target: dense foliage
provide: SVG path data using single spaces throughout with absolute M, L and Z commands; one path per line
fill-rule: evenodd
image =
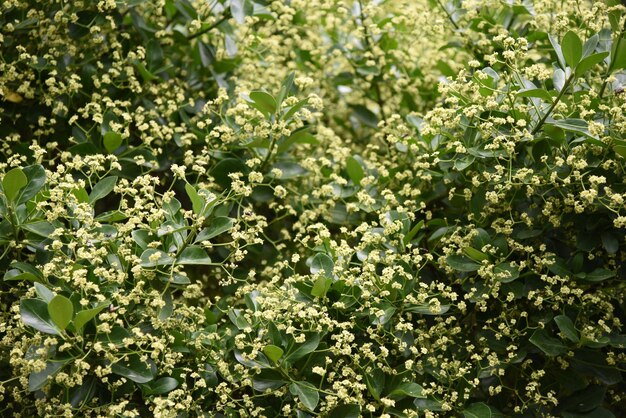
M 530 0 L 158 0 L 7 0 L 0 3 L 0 342 L 0 416 L 314 417 L 557 416 L 568 418 L 622 416 L 626 408 L 626 167 L 626 66 L 625 7 L 618 2 Z

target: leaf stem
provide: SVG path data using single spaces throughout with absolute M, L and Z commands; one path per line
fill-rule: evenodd
M 566 91 L 573 80 L 575 76 L 575 72 L 572 71 L 572 73 L 565 82 L 561 90 L 550 107 L 541 119 L 534 128 L 531 133 L 534 135 L 539 131 L 558 103 Z

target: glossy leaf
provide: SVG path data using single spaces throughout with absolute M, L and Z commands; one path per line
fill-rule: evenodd
M 529 89 L 521 90 L 516 93 L 517 97 L 524 97 L 539 98 L 547 102 L 552 102 L 553 99 L 551 94 L 547 90 L 540 88 Z
M 615 42 L 611 54 L 611 69 L 614 71 L 621 69 L 626 69 L 626 36 L 620 40 Z
M 557 356 L 564 353 L 568 349 L 561 342 L 560 340 L 555 338 L 548 335 L 546 329 L 537 329 L 529 339 L 529 341 L 537 347 L 547 355 L 551 357 Z
M 159 266 L 166 265 L 170 265 L 175 261 L 170 255 L 160 250 L 150 248 L 145 250 L 140 257 L 141 261 L 141 266 L 146 268 Z M 155 255 L 158 254 L 158 257 Z
M 110 153 L 112 153 L 119 148 L 122 143 L 122 135 L 116 132 L 110 131 L 105 133 L 103 139 L 103 144 L 106 150 Z
M 127 378 L 136 383 L 146 383 L 152 381 L 154 378 L 154 372 L 150 364 L 142 361 L 137 354 L 133 354 L 124 359 L 120 360 L 111 365 L 111 371 L 116 374 Z
M 69 325 L 73 318 L 74 312 L 73 305 L 71 301 L 67 298 L 61 295 L 57 294 L 47 305 L 48 312 L 50 317 L 59 329 L 64 330 Z
M 364 170 L 359 161 L 352 156 L 347 158 L 346 163 L 346 170 L 350 178 L 354 184 L 359 185 L 361 180 L 364 178 L 365 174 Z
M 266 116 L 268 116 L 275 113 L 277 109 L 277 104 L 273 96 L 263 91 L 257 91 L 259 90 L 250 92 L 249 96 L 252 101 L 253 102 L 249 102 L 250 105 L 260 111 Z
M 5 196 L 9 202 L 13 202 L 17 196 L 19 191 L 27 185 L 28 181 L 26 176 L 21 168 L 13 168 L 5 174 L 2 180 L 2 184 Z
M 212 262 L 210 258 L 202 247 L 198 246 L 189 246 L 183 250 L 176 260 L 176 264 L 185 265 L 208 265 Z
M 569 340 L 575 343 L 579 342 L 580 340 L 578 332 L 575 327 L 571 319 L 564 315 L 559 315 L 554 317 L 554 320 L 562 334 L 566 336 Z
M 78 332 L 92 319 L 108 306 L 108 304 L 102 304 L 94 308 L 84 310 L 77 312 L 75 317 L 73 321 L 74 329 Z
M 300 401 L 309 411 L 314 411 L 319 401 L 319 393 L 316 387 L 309 383 L 304 381 L 297 381 L 292 383 L 289 387 L 290 391 L 293 395 L 297 396 Z
M 308 337 L 306 341 L 295 348 L 294 350 L 287 354 L 285 359 L 290 362 L 293 362 L 307 355 L 314 351 L 318 347 L 320 342 L 320 338 L 319 334 L 313 334 Z
M 575 68 L 580 61 L 583 51 L 583 45 L 581 40 L 576 33 L 572 31 L 568 31 L 564 36 L 561 45 L 562 53 L 565 61 L 571 68 Z
M 283 349 L 275 345 L 268 345 L 263 348 L 263 352 L 272 362 L 276 363 L 282 356 L 284 352 Z
M 59 331 L 50 317 L 48 310 L 48 304 L 40 299 L 22 299 L 20 302 L 20 315 L 23 322 L 27 325 L 32 327 L 41 332 L 49 334 L 59 335 Z
M 332 259 L 326 254 L 322 253 L 318 253 L 312 258 L 311 263 L 310 270 L 311 274 L 317 274 L 322 272 L 328 277 L 333 277 L 334 263 Z
M 465 409 L 463 411 L 464 418 L 490 418 L 494 415 L 490 407 L 486 404 L 482 402 L 474 403 L 470 405 Z
M 424 388 L 417 383 L 411 382 L 409 383 L 403 383 L 390 392 L 390 397 L 403 397 L 407 396 L 415 398 L 423 398 L 427 397 L 422 394 Z
M 30 392 L 34 392 L 40 389 L 48 382 L 49 378 L 53 376 L 62 369 L 66 362 L 50 360 L 46 364 L 45 369 L 39 372 L 31 372 L 28 377 L 28 389 Z
M 609 54 L 608 52 L 600 52 L 602 53 L 597 53 L 589 56 L 581 60 L 579 64 L 576 67 L 575 73 L 577 77 L 581 76 L 592 68 L 596 65 L 603 62 L 604 60 Z
M 110 194 L 113 190 L 116 184 L 118 177 L 114 176 L 110 176 L 105 178 L 101 180 L 93 186 L 91 193 L 89 195 L 89 202 L 92 204 Z
M 467 257 L 460 255 L 451 255 L 446 258 L 446 262 L 452 269 L 464 272 L 472 272 L 477 270 L 480 268 L 480 264 L 474 261 Z
M 185 190 L 192 204 L 192 208 L 194 213 L 199 216 L 202 213 L 205 203 L 204 199 L 199 195 L 194 186 L 186 182 L 185 186 Z
M 171 377 L 163 377 L 153 381 L 144 384 L 144 391 L 146 395 L 161 395 L 170 392 L 178 387 L 178 381 Z
M 557 59 L 562 69 L 565 69 L 567 65 L 565 60 L 564 57 L 561 46 L 556 38 L 555 39 L 552 35 L 548 35 L 549 40 L 554 50 L 557 57 Z
M 195 242 L 199 242 L 209 240 L 226 232 L 232 229 L 234 222 L 233 218 L 225 217 L 222 216 L 214 218 L 209 221 L 209 226 L 201 231 L 196 238 Z
M 16 202 L 18 205 L 26 202 L 38 194 L 44 185 L 46 180 L 46 176 L 45 169 L 40 165 L 32 165 L 22 169 L 27 178 L 27 184 L 22 188 L 19 191 L 16 198 Z

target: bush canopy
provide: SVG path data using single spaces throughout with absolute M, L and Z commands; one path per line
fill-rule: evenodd
M 0 415 L 20 417 L 440 417 L 526 417 L 607 418 L 624 416 L 626 409 L 626 93 L 626 6 L 618 1 L 475 0 L 5 0 L 0 7 Z

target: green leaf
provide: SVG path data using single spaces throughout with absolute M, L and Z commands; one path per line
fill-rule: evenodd
M 566 63 L 573 69 L 577 66 L 581 59 L 583 51 L 583 45 L 581 40 L 576 33 L 572 31 L 568 31 L 564 36 L 561 45 L 562 52 Z
M 452 268 L 459 271 L 466 272 L 472 272 L 478 270 L 481 265 L 472 260 L 467 257 L 460 255 L 451 255 L 446 258 L 446 263 Z
M 132 354 L 126 359 L 119 360 L 111 366 L 111 371 L 116 374 L 125 377 L 134 382 L 139 383 L 146 383 L 152 381 L 155 373 L 151 365 L 140 360 L 140 357 L 136 354 Z
M 205 202 L 203 198 L 199 195 L 194 186 L 186 182 L 185 186 L 185 190 L 192 203 L 192 208 L 194 213 L 199 216 L 202 212 L 204 208 Z
M 159 395 L 167 393 L 175 389 L 178 385 L 178 381 L 171 377 L 163 377 L 159 379 L 148 383 L 147 383 L 142 386 L 146 395 Z
M 582 272 L 575 274 L 575 277 L 579 279 L 591 282 L 600 282 L 606 280 L 615 276 L 617 271 L 612 271 L 601 268 L 597 268 L 591 272 L 587 273 Z
M 406 246 L 410 243 L 417 233 L 424 225 L 424 220 L 420 220 L 404 237 L 403 240 L 403 244 Z
M 189 246 L 184 249 L 178 257 L 177 256 L 176 264 L 183 265 L 207 265 L 211 264 L 211 260 L 204 249 L 199 246 Z
M 360 181 L 365 177 L 365 173 L 361 164 L 355 157 L 351 156 L 346 159 L 346 170 L 350 178 L 355 185 L 360 185 Z
M 20 302 L 20 313 L 22 321 L 27 325 L 32 327 L 41 332 L 51 334 L 60 335 L 59 331 L 50 317 L 48 310 L 48 304 L 40 299 L 22 299 Z
M 378 124 L 378 117 L 371 111 L 366 107 L 362 105 L 354 105 L 350 107 L 352 107 L 354 116 L 364 125 L 369 127 L 376 128 Z
M 64 330 L 69 325 L 73 318 L 74 312 L 73 305 L 71 301 L 67 298 L 61 295 L 57 295 L 48 303 L 47 307 L 49 315 L 52 320 L 57 326 L 59 329 Z
M 140 266 L 146 268 L 166 265 L 170 265 L 175 261 L 169 254 L 157 249 L 150 248 L 145 250 L 140 257 L 141 262 Z M 160 257 L 154 261 L 151 260 L 151 256 L 158 253 Z
M 56 229 L 54 225 L 46 221 L 38 221 L 30 223 L 22 224 L 21 226 L 23 229 L 45 238 L 48 238 L 54 231 Z
M 261 373 L 255 375 L 252 380 L 253 382 L 253 387 L 255 391 L 265 392 L 265 391 L 279 388 L 283 386 L 288 382 L 284 380 L 283 375 L 277 371 L 272 369 L 266 369 L 261 371 Z
M 547 355 L 553 357 L 562 354 L 567 351 L 567 347 L 562 344 L 560 340 L 553 337 L 549 336 L 545 329 L 537 329 L 529 339 L 529 341 L 537 347 Z
M 263 348 L 263 352 L 268 358 L 269 359 L 275 363 L 277 363 L 280 358 L 281 358 L 284 352 L 283 349 L 275 345 L 268 345 Z
M 577 344 L 580 340 L 578 333 L 571 319 L 564 315 L 559 315 L 554 317 L 554 320 L 558 327 L 561 333 L 562 333 L 571 341 Z
M 589 37 L 585 43 L 584 42 L 583 53 L 583 57 L 588 57 L 594 53 L 599 42 L 599 35 L 597 34 L 592 35 L 594 36 Z
M 309 383 L 304 381 L 297 381 L 290 384 L 289 389 L 292 394 L 297 396 L 300 401 L 309 411 L 314 411 L 319 401 L 319 393 L 316 387 Z
M 299 101 L 295 104 L 289 107 L 281 117 L 282 120 L 289 120 L 295 113 L 301 109 L 308 103 L 309 100 L 310 99 L 306 98 Z
M 619 242 L 617 238 L 613 234 L 608 231 L 601 232 L 601 238 L 602 244 L 605 250 L 610 254 L 616 254 L 619 249 Z
M 314 351 L 318 346 L 320 342 L 320 334 L 311 334 L 304 343 L 300 345 L 294 350 L 287 354 L 285 360 L 292 363 L 297 360 L 301 358 Z
M 89 198 L 88 194 L 85 189 L 81 187 L 82 188 L 77 188 L 73 190 L 72 189 L 72 193 L 76 198 L 79 203 L 89 203 Z
M 31 281 L 35 282 L 35 281 L 39 280 L 35 275 L 29 272 L 21 272 L 16 269 L 11 269 L 6 272 L 3 277 L 3 281 Z
M 311 274 L 317 274 L 323 271 L 327 278 L 333 277 L 334 263 L 332 259 L 328 255 L 324 253 L 317 253 L 311 261 L 310 270 Z
M 548 35 L 549 40 L 552 45 L 555 52 L 557 56 L 557 59 L 563 70 L 567 67 L 562 50 L 561 46 L 556 38 L 555 39 L 552 35 Z
M 108 306 L 108 303 L 104 303 L 94 308 L 83 310 L 78 312 L 75 317 L 73 321 L 74 329 L 78 332 L 92 319 L 97 315 L 105 308 Z
M 524 97 L 539 98 L 547 102 L 552 102 L 552 96 L 547 90 L 540 88 L 529 89 L 521 90 L 516 93 L 517 97 Z
M 35 283 L 34 285 L 37 296 L 43 300 L 44 300 L 46 304 L 48 303 L 54 298 L 55 294 L 47 288 L 47 287 L 40 283 Z M 47 311 L 47 306 L 46 308 L 46 313 Z
M 103 140 L 103 144 L 105 148 L 109 153 L 113 153 L 122 143 L 122 135 L 116 132 L 110 131 L 104 134 Z
M 105 178 L 101 180 L 93 186 L 91 193 L 89 195 L 89 203 L 92 204 L 97 201 L 105 197 L 112 192 L 116 184 L 118 177 L 114 176 L 110 176 Z
M 46 179 L 45 169 L 40 165 L 32 165 L 22 169 L 27 178 L 27 182 L 26 186 L 20 189 L 16 198 L 16 203 L 19 204 L 26 202 L 36 195 L 41 189 L 45 183 Z
M 489 259 L 488 258 L 488 256 L 484 253 L 483 252 L 471 247 L 466 247 L 462 250 L 467 256 L 474 260 L 478 262 Z
M 380 369 L 376 368 L 370 373 L 365 373 L 366 381 L 366 385 L 369 391 L 376 400 L 380 400 L 380 396 L 384 388 L 385 382 L 385 374 Z
M 348 404 L 344 405 L 340 405 L 334 408 L 328 416 L 330 418 L 357 418 L 361 417 L 361 409 L 359 405 L 353 404 Z
M 28 387 L 30 392 L 34 392 L 42 388 L 47 382 L 49 377 L 54 376 L 57 372 L 61 370 L 66 363 L 62 361 L 51 360 L 46 363 L 45 369 L 39 372 L 33 372 L 29 374 L 28 381 Z
M 574 132 L 578 132 L 583 134 L 588 137 L 595 138 L 588 132 L 588 123 L 581 119 L 570 118 L 568 119 L 558 120 L 554 120 L 546 122 L 546 125 L 551 125 L 556 126 L 566 131 Z
M 196 238 L 194 242 L 199 242 L 203 241 L 208 240 L 221 234 L 232 229 L 233 224 L 234 222 L 233 218 L 225 217 L 216 217 L 211 220 L 209 226 L 201 231 Z
M 315 297 L 324 297 L 330 288 L 332 284 L 332 280 L 324 276 L 319 276 L 316 280 L 313 286 L 311 291 L 311 295 Z
M 422 394 L 424 388 L 418 384 L 413 382 L 408 383 L 404 383 L 400 385 L 390 392 L 390 396 L 398 398 L 408 396 L 415 398 L 423 398 L 427 397 Z
M 626 69 L 626 37 L 624 37 L 614 43 L 612 50 L 611 57 L 611 70 L 614 71 L 621 69 Z
M 482 402 L 477 403 L 472 404 L 464 410 L 463 409 L 463 414 L 465 418 L 491 418 L 493 415 L 491 408 L 486 404 Z
M 623 158 L 626 159 L 626 146 L 624 145 L 617 145 L 613 147 L 614 152 L 619 155 Z
M 295 77 L 295 72 L 291 71 L 285 78 L 282 83 L 280 91 L 277 97 L 277 101 L 279 106 L 280 106 L 285 98 L 289 96 L 293 88 Z
M 277 150 L 278 153 L 282 153 L 286 151 L 294 144 L 309 144 L 316 145 L 320 143 L 305 127 L 294 132 L 287 138 L 283 141 L 279 143 Z
M 249 93 L 249 97 L 254 102 L 249 102 L 250 105 L 263 113 L 266 117 L 276 112 L 277 106 L 276 102 L 273 96 L 263 91 L 256 90 Z
M 20 189 L 24 188 L 27 185 L 28 181 L 26 176 L 21 168 L 14 168 L 6 173 L 2 180 L 2 184 L 5 196 L 9 202 L 13 202 L 17 196 Z
M 577 77 L 580 77 L 594 66 L 602 62 L 610 54 L 607 52 L 600 52 L 602 53 L 597 53 L 589 56 L 581 60 L 579 64 L 576 67 L 575 73 Z

